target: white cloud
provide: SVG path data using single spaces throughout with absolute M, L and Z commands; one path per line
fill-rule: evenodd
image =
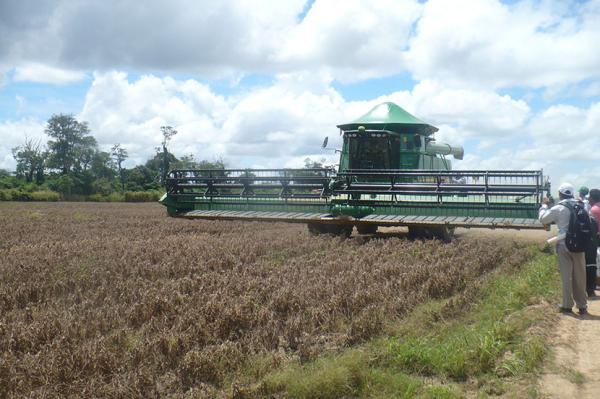
M 172 0 L 168 6 L 161 0 L 146 0 L 142 6 L 136 1 L 112 2 L 97 0 L 82 2 L 59 0 L 40 5 L 36 2 L 23 2 L 19 4 L 0 4 L 0 57 L 14 66 L 20 66 L 24 63 L 38 63 L 71 69 L 104 70 L 116 67 L 145 70 L 182 71 L 215 75 L 222 75 L 236 72 L 272 70 L 273 57 L 289 27 L 296 24 L 298 14 L 302 11 L 305 0 L 289 0 L 281 3 L 264 0 L 245 2 L 230 0 L 200 3 L 194 0 Z
M 23 144 L 26 139 L 39 140 L 43 146 L 46 143 L 48 138 L 44 133 L 45 124 L 34 119 L 23 119 L 18 121 L 10 121 L 0 122 L 0 169 L 14 170 L 16 164 L 12 155 L 12 149 Z
M 318 0 L 312 6 L 303 21 L 292 29 L 288 39 L 278 55 L 278 59 L 287 64 L 293 64 L 296 69 L 322 67 L 335 71 L 336 78 L 343 81 L 354 81 L 376 76 L 389 75 L 404 70 L 403 53 L 407 45 L 412 25 L 420 14 L 421 6 L 415 0 L 383 0 L 372 2 L 353 0 L 341 1 L 327 0 Z
M 288 157 L 307 154 L 319 149 L 319 145 L 326 134 L 336 134 L 335 122 L 343 105 L 343 100 L 339 94 L 329 87 L 329 79 L 325 76 L 320 78 L 308 75 L 281 75 L 274 85 L 227 98 L 214 94 L 209 87 L 193 80 L 178 81 L 168 77 L 164 78 L 146 75 L 135 81 L 129 82 L 125 73 L 119 72 L 96 73 L 79 119 L 88 121 L 91 129 L 101 146 L 106 148 L 117 142 L 126 147 L 132 157 L 131 162 L 142 162 L 154 153 L 154 149 L 161 141 L 160 125 L 173 125 L 178 132 L 170 144 L 171 150 L 178 155 L 193 153 L 199 159 L 212 159 L 223 156 L 234 166 L 249 166 L 253 164 L 271 164 Z
M 404 71 L 403 52 L 407 45 L 411 29 L 422 8 L 416 0 L 382 0 L 377 2 L 318 0 L 312 4 L 304 18 L 298 18 L 308 0 L 290 0 L 279 2 L 264 0 L 249 2 L 230 0 L 199 3 L 192 0 L 173 0 L 167 8 L 163 1 L 147 0 L 141 8 L 137 2 L 108 3 L 100 0 L 93 0 L 83 3 L 60 0 L 42 5 L 24 2 L 20 5 L 0 4 L 0 15 L 5 15 L 7 21 L 0 29 L 0 57 L 10 66 L 19 68 L 18 78 L 65 82 L 69 78 L 60 75 L 61 69 L 108 70 L 115 68 L 148 71 L 192 72 L 214 77 L 229 77 L 247 73 L 280 73 L 319 69 L 329 70 L 338 80 L 351 81 Z
M 221 134 L 219 126 L 227 113 L 228 106 L 224 98 L 215 94 L 206 86 L 192 80 L 177 81 L 169 77 L 161 78 L 146 74 L 133 83 L 128 82 L 126 73 L 118 72 L 101 73 L 96 73 L 91 87 L 86 96 L 86 100 L 79 118 L 88 122 L 100 145 L 107 148 L 116 143 L 120 143 L 128 150 L 132 157 L 131 162 L 140 163 L 152 155 L 162 139 L 160 127 L 166 125 L 174 126 L 179 133 L 172 139 L 171 145 L 174 151 L 181 155 L 193 152 L 203 157 L 207 154 L 214 155 L 220 153 L 221 145 L 227 138 Z
M 25 82 L 45 83 L 59 85 L 69 84 L 80 81 L 86 78 L 86 74 L 81 71 L 66 70 L 64 69 L 56 68 L 41 64 L 29 64 L 24 66 L 18 66 L 15 70 L 13 77 L 14 81 L 20 82 L 27 81 Z
M 600 53 L 593 50 L 600 38 L 600 7 L 599 2 L 525 1 L 506 5 L 498 0 L 431 0 L 424 3 L 414 0 L 347 1 L 315 0 L 303 18 L 298 18 L 308 0 L 290 0 L 283 2 L 264 0 L 250 2 L 230 0 L 198 3 L 192 0 L 173 0 L 168 8 L 159 0 L 146 0 L 142 8 L 134 1 L 113 3 L 99 0 L 80 2 L 58 0 L 54 2 L 0 2 L 0 56 L 6 68 L 19 68 L 17 75 L 26 79 L 64 83 L 76 80 L 80 71 L 122 69 L 132 70 L 194 73 L 209 77 L 238 77 L 250 73 L 266 73 L 271 74 L 325 71 L 338 81 L 351 82 L 410 71 L 415 79 L 440 81 L 445 85 L 476 86 L 485 88 L 516 87 L 547 88 L 549 93 L 565 90 L 571 85 L 600 78 Z
M 535 142 L 536 151 L 533 153 L 543 154 L 557 161 L 581 161 L 600 162 L 600 157 L 595 150 L 600 148 L 600 136 L 597 131 L 597 127 L 600 123 L 600 103 L 595 103 L 586 108 L 580 108 L 568 105 L 555 105 L 538 114 L 531 122 L 529 126 L 529 131 Z M 600 179 L 600 164 L 596 168 Z
M 445 86 L 438 82 L 429 80 L 425 80 L 416 84 L 411 91 L 405 91 L 395 92 L 381 96 L 369 101 L 361 101 L 348 104 L 348 108 L 352 113 L 352 119 L 364 113 L 374 106 L 385 101 L 395 102 L 417 117 L 441 129 L 435 136 L 441 140 L 447 140 L 455 144 L 461 144 L 470 139 L 488 139 L 503 140 L 519 133 L 519 129 L 524 127 L 531 112 L 530 108 L 524 100 L 517 100 L 507 95 L 500 95 L 491 90 L 462 88 L 457 88 L 450 86 Z
M 172 125 L 180 132 L 172 140 L 172 150 L 179 155 L 192 152 L 200 158 L 226 157 L 232 166 L 248 166 L 255 164 L 282 165 L 292 158 L 302 159 L 319 154 L 332 159 L 331 154 L 318 149 L 324 136 L 330 136 L 330 148 L 340 148 L 341 142 L 336 124 L 347 122 L 361 115 L 380 102 L 393 101 L 432 124 L 439 124 L 438 139 L 461 145 L 467 139 L 485 137 L 492 141 L 504 141 L 510 132 L 524 127 L 530 111 L 525 102 L 488 91 L 446 88 L 435 82 L 422 82 L 409 91 L 396 92 L 370 101 L 346 101 L 331 85 L 331 75 L 302 73 L 278 75 L 272 85 L 258 88 L 226 98 L 213 93 L 209 87 L 193 80 L 179 81 L 173 79 L 146 75 L 131 83 L 124 72 L 96 73 L 79 118 L 88 121 L 100 144 L 106 147 L 118 142 L 124 145 L 139 162 L 151 155 L 161 139 L 159 126 Z
M 504 4 L 496 0 L 461 0 L 457 1 L 431 0 L 425 4 L 423 14 L 417 25 L 416 35 L 411 39 L 407 65 L 417 79 L 433 78 L 459 84 L 482 85 L 489 87 L 532 87 L 561 86 L 600 76 L 600 53 L 592 50 L 600 39 L 600 7 L 597 2 L 520 2 L 512 5 Z
M 479 169 L 544 169 L 545 173 L 550 176 L 556 187 L 561 181 L 569 181 L 577 185 L 587 185 L 593 187 L 600 187 L 600 158 L 596 150 L 600 147 L 600 137 L 595 130 L 600 122 L 600 103 L 596 103 L 587 108 L 580 108 L 568 105 L 555 105 L 536 114 L 521 132 L 520 137 L 513 141 L 496 146 L 493 151 L 483 151 L 479 154 L 469 154 L 459 166 L 464 169 L 474 168 Z

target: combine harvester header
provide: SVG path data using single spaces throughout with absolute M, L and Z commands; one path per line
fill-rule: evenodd
M 316 234 L 350 235 L 355 225 L 360 234 L 374 233 L 379 226 L 408 226 L 411 236 L 434 236 L 449 242 L 456 227 L 543 229 L 537 218 L 542 198 L 549 193 L 550 186 L 542 171 L 480 170 L 451 170 L 451 163 L 446 156 L 462 159 L 464 152 L 462 147 L 436 142 L 432 136 L 438 129 L 418 119 L 393 103 L 382 103 L 355 121 L 337 126 L 344 137 L 338 170 L 330 168 L 308 169 L 233 169 L 211 170 L 188 169 L 171 171 L 166 182 L 167 192 L 159 202 L 166 206 L 169 216 L 217 220 L 249 220 L 306 223 L 310 232 Z

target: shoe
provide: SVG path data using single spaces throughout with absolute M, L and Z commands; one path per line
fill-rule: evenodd
M 560 313 L 564 313 L 567 314 L 573 313 L 572 308 L 567 308 L 563 307 L 560 305 L 558 305 L 558 309 Z
M 580 315 L 584 315 L 588 314 L 587 308 L 582 308 L 578 309 L 579 316 Z

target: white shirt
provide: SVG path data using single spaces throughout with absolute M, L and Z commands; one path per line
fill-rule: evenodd
M 582 201 L 584 205 L 584 207 L 586 211 L 589 214 L 591 207 L 590 202 L 589 204 L 588 196 L 586 196 Z
M 567 201 L 571 203 L 576 203 L 577 201 L 573 199 L 561 200 L 558 205 L 556 205 L 549 209 L 547 205 L 545 204 L 542 205 L 539 211 L 539 221 L 543 224 L 548 225 L 546 224 L 556 223 L 558 230 L 558 234 L 567 233 L 570 220 L 570 211 L 567 207 L 561 204 Z

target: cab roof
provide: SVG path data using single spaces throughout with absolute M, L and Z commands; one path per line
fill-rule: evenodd
M 355 120 L 349 123 L 337 125 L 337 127 L 345 131 L 358 129 L 359 126 L 363 126 L 367 129 L 386 130 L 398 133 L 409 133 L 427 135 L 431 135 L 439 129 L 417 118 L 396 104 L 391 102 L 384 102 L 374 107 L 367 113 Z

